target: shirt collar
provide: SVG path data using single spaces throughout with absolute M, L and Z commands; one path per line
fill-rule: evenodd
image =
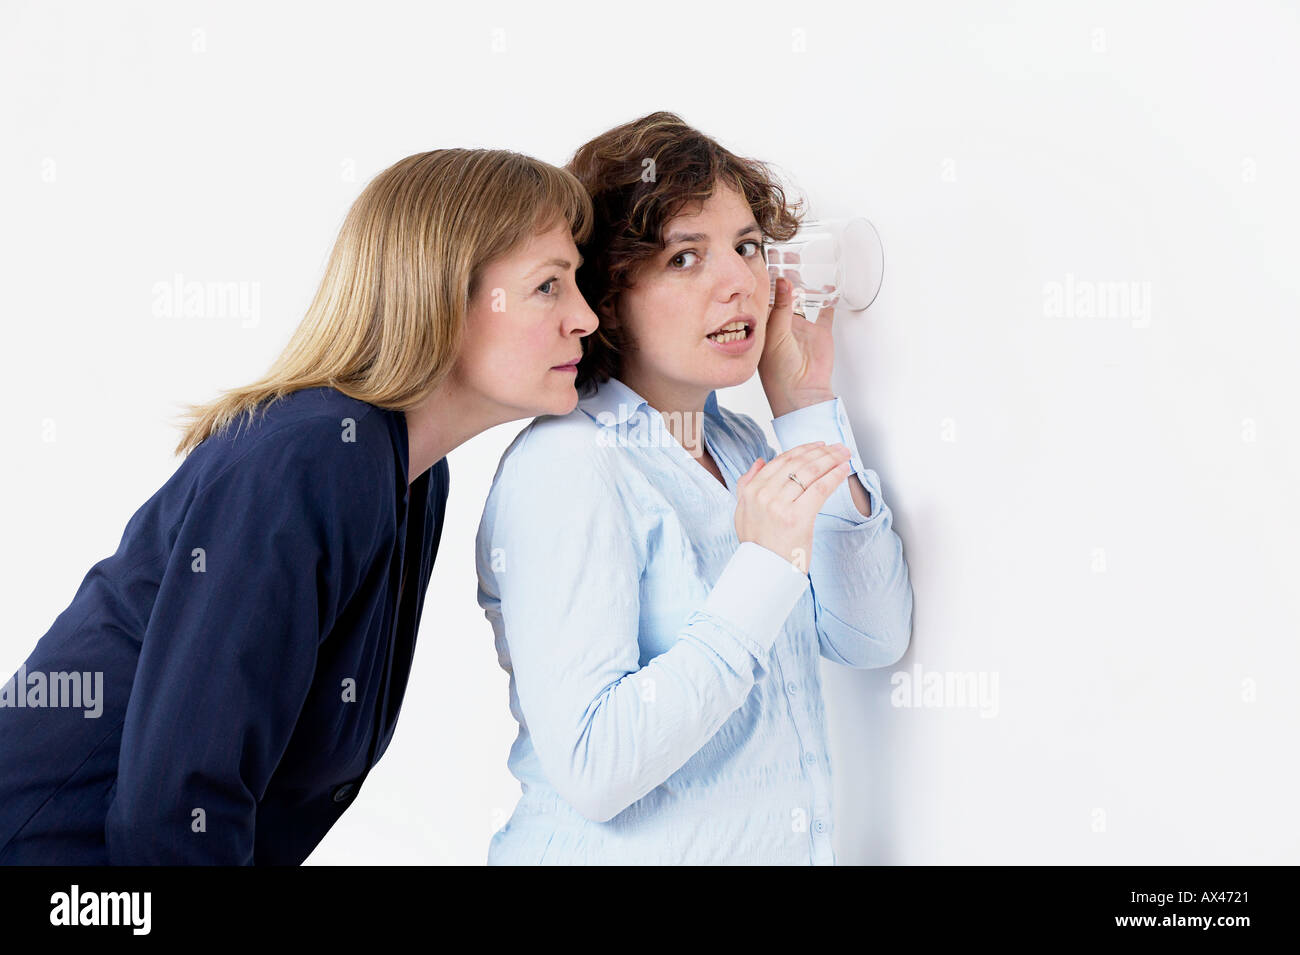
M 606 381 L 597 384 L 595 394 L 580 399 L 577 406 L 603 427 L 621 425 L 644 405 L 649 407 L 646 400 L 619 379 L 612 377 Z M 715 389 L 707 396 L 704 410 L 706 415 L 721 421 Z

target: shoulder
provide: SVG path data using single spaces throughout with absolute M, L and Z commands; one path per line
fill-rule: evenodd
M 394 447 L 392 412 L 349 397 L 332 388 L 314 388 L 294 392 L 258 407 L 251 416 L 244 414 L 225 431 L 209 438 L 193 451 L 185 464 L 191 468 L 196 493 L 230 482 L 288 492 L 295 488 L 311 492 L 313 497 L 326 497 L 330 494 L 364 494 L 367 499 L 388 497 L 396 492 L 396 451 Z
M 604 554 L 604 567 L 586 569 L 591 573 L 624 573 L 628 565 L 621 558 L 644 564 L 646 530 L 641 515 L 646 498 L 627 449 L 619 445 L 606 428 L 578 409 L 566 415 L 544 415 L 533 420 L 516 435 L 503 454 L 485 501 L 476 537 L 476 557 L 481 575 L 492 576 L 495 548 L 507 548 L 517 556 L 530 554 L 537 569 L 576 566 L 588 561 L 593 550 Z
M 504 471 L 527 468 L 531 471 L 541 469 L 590 467 L 605 472 L 613 465 L 612 447 L 605 437 L 605 428 L 579 409 L 564 415 L 545 415 L 537 417 L 519 432 L 502 455 L 498 476 Z
M 553 514 L 615 497 L 622 465 L 617 448 L 611 446 L 602 426 L 580 410 L 576 409 L 568 415 L 541 415 L 521 429 L 502 454 L 486 500 L 485 511 L 490 515 L 502 510 L 524 514 L 545 510 Z

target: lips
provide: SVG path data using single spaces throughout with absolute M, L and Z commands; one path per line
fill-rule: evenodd
M 552 366 L 553 369 L 561 369 L 565 368 L 576 367 L 580 361 L 582 356 L 581 355 L 561 365 Z

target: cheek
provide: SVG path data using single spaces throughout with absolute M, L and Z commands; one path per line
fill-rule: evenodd
M 773 289 L 772 280 L 764 260 L 760 256 L 754 269 L 755 275 L 758 280 L 754 291 L 750 298 L 752 302 L 761 305 L 765 312 L 769 306 L 769 299 Z
M 497 337 L 497 347 L 501 357 L 497 372 L 506 388 L 517 382 L 533 388 L 537 379 L 545 375 L 552 363 L 562 360 L 564 350 L 557 347 L 554 329 L 540 322 L 516 322 Z
M 666 357 L 691 351 L 700 343 L 694 332 L 702 323 L 709 308 L 709 293 L 702 283 L 667 282 L 646 299 L 638 328 L 641 350 L 646 354 Z
M 465 365 L 479 384 L 487 390 L 500 390 L 503 385 L 508 388 L 511 382 L 516 381 L 527 369 L 528 341 L 514 329 L 507 313 L 493 313 L 467 331 L 465 343 Z

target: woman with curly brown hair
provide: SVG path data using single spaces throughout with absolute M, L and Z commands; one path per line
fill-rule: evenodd
M 568 166 L 591 194 L 596 217 L 577 282 L 601 321 L 578 367 L 579 404 L 572 413 L 537 418 L 506 449 L 487 502 L 478 537 L 479 600 L 492 624 L 519 731 L 508 761 L 524 790 L 513 816 L 491 841 L 488 863 L 750 863 L 833 864 L 831 781 L 818 655 L 853 668 L 886 667 L 902 657 L 910 637 L 912 595 L 906 562 L 876 475 L 858 457 L 842 401 L 831 391 L 832 314 L 824 309 L 815 325 L 791 312 L 791 289 L 782 281 L 771 308 L 763 239 L 791 237 L 799 221 L 762 163 L 739 158 L 671 113 L 657 112 L 609 131 L 580 148 Z M 746 382 L 758 371 L 784 452 L 776 454 L 753 419 L 718 406 L 714 390 Z

